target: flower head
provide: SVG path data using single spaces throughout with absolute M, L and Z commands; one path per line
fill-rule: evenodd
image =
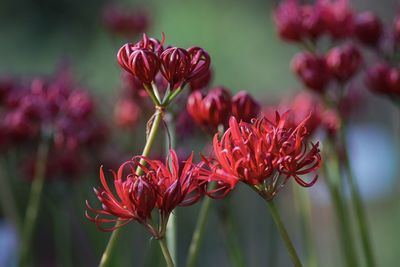
M 160 56 L 161 66 L 161 73 L 169 83 L 172 90 L 176 85 L 181 85 L 184 80 L 186 79 L 190 69 L 190 65 L 189 60 L 188 53 L 185 49 L 172 47 L 163 51 Z
M 220 181 L 222 176 L 229 177 L 245 183 L 253 187 L 266 199 L 272 199 L 289 178 L 293 177 L 298 184 L 305 187 L 311 186 L 315 183 L 317 176 L 308 183 L 300 177 L 318 169 L 321 160 L 318 147 L 318 143 L 309 145 L 306 138 L 307 134 L 307 130 L 305 124 L 308 118 L 304 120 L 294 128 L 288 128 L 285 126 L 289 113 L 288 112 L 280 116 L 277 112 L 275 121 L 270 121 L 265 118 L 259 118 L 251 123 L 239 122 L 232 116 L 229 122 L 229 127 L 222 136 L 221 141 L 216 134 L 213 143 L 215 158 L 218 168 L 213 167 L 215 175 L 211 175 L 213 180 Z
M 368 12 L 363 12 L 357 15 L 354 20 L 354 33 L 357 39 L 364 44 L 368 45 L 373 46 L 377 45 L 383 33 L 381 20 L 376 15 L 371 12 L 367 11 Z
M 157 160 L 152 160 L 146 157 L 137 156 L 121 165 L 117 172 L 113 172 L 115 193 L 109 187 L 102 169 L 100 169 L 100 178 L 102 187 L 95 190 L 97 197 L 102 204 L 102 209 L 98 210 L 91 207 L 87 201 L 87 206 L 89 210 L 97 214 L 94 218 L 87 213 L 86 217 L 97 224 L 102 229 L 112 231 L 115 227 L 103 229 L 100 224 L 119 221 L 123 222 L 119 227 L 131 221 L 136 221 L 144 225 L 149 232 L 156 238 L 161 238 L 164 234 L 166 225 L 170 214 L 175 207 L 191 205 L 198 201 L 202 195 L 197 179 L 198 173 L 198 167 L 192 164 L 193 153 L 186 161 L 182 168 L 179 168 L 179 162 L 175 151 L 171 150 L 169 156 L 164 163 Z M 152 221 L 152 211 L 158 208 L 160 215 L 160 228 L 154 228 Z

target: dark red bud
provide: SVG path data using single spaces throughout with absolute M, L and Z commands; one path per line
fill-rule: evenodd
M 379 41 L 382 34 L 382 24 L 380 20 L 376 15 L 371 12 L 367 11 L 359 14 L 355 17 L 354 22 L 354 33 L 357 39 L 361 42 L 366 45 L 375 46 Z
M 353 45 L 342 47 L 336 47 L 332 49 L 328 52 L 326 60 L 327 64 L 329 70 L 335 78 L 341 81 L 346 81 L 354 76 L 360 68 L 362 63 L 362 56 L 359 50 Z
M 236 117 L 239 121 L 241 120 L 246 122 L 250 122 L 252 118 L 257 118 L 260 112 L 261 108 L 258 102 L 254 100 L 254 99 L 250 94 L 245 91 L 239 91 L 232 99 L 232 115 Z

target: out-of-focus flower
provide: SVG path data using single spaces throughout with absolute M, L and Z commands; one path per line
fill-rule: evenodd
M 232 107 L 231 100 L 231 96 L 227 89 L 221 87 L 217 87 L 204 94 L 203 92 L 197 91 L 192 92 L 188 98 L 187 105 L 187 110 L 192 117 L 196 123 L 205 129 L 213 133 L 217 131 L 219 125 L 226 125 L 230 116 Z
M 335 78 L 341 81 L 346 81 L 354 76 L 360 68 L 362 63 L 362 56 L 359 50 L 355 46 L 351 45 L 346 45 L 348 46 L 336 47 L 332 48 L 328 53 L 326 59 L 327 65 L 329 70 Z
M 287 181 L 291 176 L 302 186 L 307 187 L 312 186 L 317 179 L 317 175 L 309 182 L 304 181 L 300 176 L 313 172 L 318 169 L 321 161 L 318 144 L 309 144 L 306 138 L 308 134 L 305 125 L 307 118 L 294 128 L 288 128 L 285 126 L 289 113 L 286 113 L 281 117 L 277 112 L 275 121 L 270 121 L 265 118 L 260 118 L 251 123 L 242 122 L 238 123 L 236 119 L 232 116 L 229 122 L 229 127 L 225 132 L 220 141 L 216 133 L 213 144 L 215 157 L 217 163 L 217 167 L 212 167 L 214 174 L 208 179 L 217 181 L 225 176 L 224 181 L 228 179 L 235 179 L 243 182 L 255 188 L 262 197 L 268 200 L 274 198 L 278 191 Z
M 324 32 L 325 34 L 325 25 L 322 17 L 322 13 L 319 7 L 315 5 L 305 5 L 301 7 L 302 25 L 302 30 L 306 38 L 308 38 L 314 41 L 321 37 Z
M 260 112 L 261 108 L 259 104 L 250 94 L 245 91 L 239 91 L 232 99 L 232 115 L 234 116 L 240 121 L 250 122 L 252 118 L 257 118 Z
M 197 90 L 198 90 L 208 87 L 212 79 L 213 74 L 211 68 L 209 68 L 209 70 L 202 76 L 195 79 L 192 79 L 189 83 L 190 88 L 192 91 Z
M 397 16 L 395 19 L 393 24 L 394 28 L 393 30 L 396 41 L 399 42 L 400 40 L 400 16 Z
M 362 43 L 366 45 L 375 46 L 377 45 L 382 35 L 382 23 L 380 19 L 376 15 L 369 11 L 358 14 L 354 19 L 354 33 L 356 38 Z
M 125 129 L 131 129 L 135 127 L 139 119 L 141 114 L 141 110 L 139 106 L 135 101 L 128 99 L 120 99 L 116 104 L 114 110 L 114 119 L 117 125 Z
M 353 30 L 353 19 L 354 13 L 348 3 L 348 0 L 319 0 L 317 4 L 318 8 L 321 10 L 323 21 L 327 31 L 333 39 L 340 39 L 352 36 Z
M 170 214 L 175 207 L 192 205 L 200 199 L 202 195 L 197 179 L 198 173 L 198 167 L 192 164 L 193 153 L 186 161 L 183 168 L 179 168 L 178 158 L 175 151 L 171 150 L 169 156 L 166 160 L 165 164 L 157 160 L 152 160 L 145 157 L 137 156 L 121 165 L 117 172 L 112 172 L 114 177 L 114 183 L 116 194 L 109 187 L 102 169 L 100 167 L 100 178 L 102 187 L 95 189 L 96 196 L 102 204 L 102 209 L 98 210 L 91 207 L 87 201 L 87 208 L 98 216 L 93 217 L 86 213 L 86 217 L 90 220 L 96 223 L 99 228 L 106 231 L 113 231 L 116 227 L 108 228 L 103 228 L 100 224 L 121 221 L 120 227 L 132 221 L 136 221 L 144 225 L 149 232 L 156 238 L 162 238 L 165 233 L 165 228 Z M 155 207 L 160 211 L 159 228 L 154 227 L 151 221 L 152 217 L 151 213 Z M 137 174 L 136 169 L 141 168 L 143 174 Z M 143 159 L 147 167 L 138 162 Z
M 308 88 L 319 93 L 323 93 L 325 89 L 330 80 L 330 73 L 327 67 L 326 61 L 324 57 L 305 52 L 300 53 L 296 54 L 291 63 L 291 67 L 292 69 L 304 84 Z
M 282 0 L 274 13 L 274 20 L 278 30 L 279 35 L 284 41 L 301 42 L 309 39 L 314 42 L 325 32 L 325 27 L 320 8 L 316 5 L 300 5 L 297 0 Z
M 150 16 L 148 10 L 141 8 L 133 8 L 121 7 L 113 5 L 107 5 L 104 9 L 102 18 L 104 26 L 111 32 L 118 35 L 128 38 L 134 38 L 146 31 L 148 29 L 150 22 Z
M 175 120 L 175 122 L 176 134 L 179 139 L 184 139 L 191 135 L 195 132 L 195 128 L 196 126 L 191 116 L 188 112 L 187 110 L 183 110 L 177 114 Z
M 296 0 L 286 0 L 281 2 L 277 8 L 274 12 L 274 20 L 277 27 L 278 33 L 283 40 L 288 41 L 298 42 L 302 40 L 302 29 L 301 12 L 301 8 Z
M 367 84 L 370 90 L 374 92 L 388 95 L 399 96 L 400 94 L 400 71 L 398 68 L 390 67 L 389 65 L 380 63 L 373 66 L 368 69 L 367 74 Z

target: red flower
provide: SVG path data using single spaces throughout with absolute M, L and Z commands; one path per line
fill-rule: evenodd
M 274 13 L 274 19 L 279 35 L 283 40 L 288 41 L 292 41 L 296 42 L 301 41 L 303 37 L 302 33 L 302 29 L 301 10 L 300 6 L 296 0 L 285 0 L 287 1 L 282 1 Z
M 189 70 L 189 76 L 185 79 L 188 81 L 202 77 L 208 73 L 210 65 L 210 58 L 207 52 L 203 49 L 199 47 L 192 47 L 187 49 L 189 60 L 190 65 Z
M 395 68 L 390 66 L 386 64 L 377 64 L 368 69 L 367 74 L 367 84 L 370 90 L 377 93 L 385 94 L 395 96 L 400 96 L 400 69 Z
M 308 144 L 306 140 L 307 132 L 305 125 L 307 118 L 294 128 L 289 128 L 285 127 L 286 121 L 290 113 L 286 113 L 281 117 L 277 112 L 275 123 L 263 118 L 261 118 L 251 123 L 242 122 L 238 123 L 236 119 L 232 116 L 229 122 L 229 127 L 223 135 L 219 142 L 218 135 L 215 135 L 213 144 L 215 156 L 219 168 L 214 168 L 214 176 L 209 179 L 219 181 L 221 176 L 227 176 L 241 181 L 253 187 L 266 199 L 272 199 L 289 178 L 293 177 L 301 186 L 308 187 L 313 185 L 317 179 L 317 175 L 309 182 L 304 181 L 300 176 L 315 171 L 319 166 L 321 160 L 318 147 L 318 144 L 311 144 L 311 149 L 308 149 Z
M 316 55 L 307 52 L 303 52 L 295 55 L 291 63 L 291 68 L 306 86 L 310 89 L 319 93 L 322 93 L 325 89 L 330 80 L 330 73 L 327 67 L 326 61 L 324 57 Z
M 195 91 L 189 96 L 187 104 L 187 109 L 189 113 L 198 125 L 214 133 L 216 132 L 219 125 L 224 125 L 226 124 L 231 113 L 231 95 L 225 88 L 221 87 L 217 87 L 213 89 L 206 95 L 199 91 Z
M 163 51 L 160 56 L 161 66 L 161 72 L 165 79 L 169 82 L 171 90 L 172 90 L 177 86 L 181 85 L 183 81 L 187 78 L 190 68 L 190 65 L 187 51 L 181 48 L 171 47 Z
M 325 26 L 328 33 L 335 39 L 340 39 L 350 37 L 353 32 L 353 11 L 350 7 L 347 0 L 319 0 L 318 7 L 322 13 L 323 22 Z
M 159 59 L 155 53 L 149 50 L 132 46 L 132 44 L 126 44 L 119 50 L 117 56 L 119 64 L 127 71 L 139 79 L 142 83 L 147 84 L 151 84 L 160 68 L 160 63 Z
M 361 66 L 362 62 L 362 56 L 360 52 L 356 47 L 352 45 L 348 45 L 348 46 L 332 48 L 328 53 L 326 59 L 327 64 L 328 68 L 335 78 L 341 81 L 346 81 L 354 76 Z
M 373 46 L 377 45 L 379 41 L 382 34 L 382 24 L 380 20 L 376 15 L 371 12 L 367 11 L 359 14 L 355 17 L 354 22 L 354 33 L 357 39 L 364 44 Z
M 148 231 L 156 238 L 161 238 L 164 234 L 166 225 L 170 214 L 175 207 L 191 205 L 198 201 L 202 195 L 197 179 L 198 173 L 198 167 L 192 164 L 193 153 L 187 160 L 182 169 L 179 168 L 179 163 L 175 151 L 171 150 L 165 164 L 157 160 L 152 160 L 145 157 L 137 156 L 121 165 L 117 173 L 113 172 L 114 180 L 115 193 L 110 189 L 106 181 L 102 168 L 100 170 L 100 179 L 103 187 L 95 191 L 97 197 L 102 204 L 102 209 L 98 210 L 91 207 L 87 201 L 87 206 L 89 210 L 97 214 L 97 216 L 93 217 L 86 213 L 86 217 L 97 224 L 100 229 L 107 231 L 113 231 L 115 227 L 103 229 L 100 224 L 121 221 L 120 227 L 131 221 L 137 221 L 145 226 Z M 159 224 L 159 228 L 153 227 L 151 214 L 154 208 L 159 209 L 160 213 Z M 138 174 L 137 168 L 141 169 L 144 174 Z M 104 218 L 100 218 L 101 215 L 107 216 Z M 167 163 L 170 158 L 171 164 Z M 147 168 L 143 165 L 147 163 Z M 143 163 L 139 163 L 142 159 Z
M 261 107 L 260 106 L 257 101 L 255 101 L 253 97 L 250 94 L 245 91 L 239 91 L 232 99 L 232 115 L 236 117 L 238 120 L 242 120 L 248 122 L 250 122 L 252 118 L 257 118 L 260 112 Z
M 191 91 L 198 90 L 199 90 L 207 87 L 210 83 L 213 77 L 213 73 L 211 68 L 209 68 L 205 75 L 202 76 L 195 79 L 190 80 L 190 83 L 189 83 Z
M 127 99 L 120 99 L 116 104 L 114 110 L 114 119 L 117 125 L 121 127 L 122 128 L 128 129 L 132 129 L 136 126 L 141 114 L 141 109 L 137 103 L 133 100 Z

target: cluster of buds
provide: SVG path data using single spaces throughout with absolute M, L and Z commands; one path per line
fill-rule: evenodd
M 329 35 L 332 39 L 337 40 L 348 38 L 355 39 L 366 45 L 377 45 L 382 33 L 382 24 L 379 18 L 371 12 L 364 12 L 357 14 L 349 5 L 347 0 L 318 0 L 314 5 L 310 4 L 301 4 L 296 0 L 283 0 L 273 14 L 279 35 L 284 41 L 305 43 L 309 42 L 316 43 L 318 39 L 325 35 Z
M 155 239 L 159 239 L 164 237 L 167 223 L 170 215 L 174 208 L 178 206 L 188 206 L 197 202 L 203 195 L 203 187 L 199 178 L 200 174 L 200 166 L 193 164 L 193 152 L 181 167 L 176 152 L 172 149 L 164 163 L 158 160 L 154 160 L 141 156 L 137 156 L 121 165 L 117 172 L 112 171 L 114 184 L 116 195 L 109 187 L 102 168 L 100 168 L 100 180 L 103 187 L 94 190 L 97 197 L 102 205 L 102 209 L 93 209 L 87 201 L 87 206 L 88 210 L 96 214 L 93 218 L 87 211 L 86 217 L 90 220 L 96 223 L 99 228 L 105 231 L 113 231 L 116 227 L 120 227 L 132 221 L 136 221 L 143 225 Z M 159 210 L 159 227 L 155 227 L 152 215 L 154 209 Z M 121 223 L 116 226 L 107 228 L 101 225 L 117 221 Z
M 341 83 L 346 82 L 355 76 L 360 69 L 363 62 L 361 53 L 356 46 L 348 44 L 346 45 L 335 47 L 328 51 L 327 55 L 319 55 L 309 52 L 299 52 L 294 58 L 291 65 L 293 70 L 306 87 L 318 93 L 324 93 L 331 80 L 334 80 Z
M 128 38 L 133 38 L 138 36 L 144 32 L 149 28 L 150 24 L 150 18 L 148 10 L 141 8 L 132 8 L 122 7 L 114 5 L 107 5 L 104 9 L 102 18 L 104 26 L 112 33 Z
M 0 113 L 0 127 L 2 130 L 2 145 L 3 149 L 10 149 L 23 142 L 30 141 L 37 141 L 41 138 L 51 138 L 54 155 L 59 151 L 63 151 L 59 157 L 53 157 L 53 162 L 59 162 L 60 166 L 65 165 L 67 155 L 78 160 L 78 154 L 88 149 L 93 149 L 99 146 L 104 140 L 107 132 L 104 124 L 100 121 L 95 112 L 95 108 L 93 99 L 86 90 L 74 85 L 69 74 L 64 70 L 51 79 L 35 79 L 27 85 L 16 80 L 6 82 L 1 82 L 2 92 L 8 92 L 2 94 Z M 58 161 L 54 160 L 57 158 L 61 159 Z
M 210 193 L 218 192 L 223 195 L 234 188 L 237 182 L 241 181 L 253 187 L 261 196 L 267 200 L 273 199 L 289 178 L 293 177 L 296 182 L 305 188 L 311 186 L 318 180 L 316 175 L 309 183 L 300 177 L 313 172 L 320 168 L 321 158 L 318 144 L 309 143 L 307 138 L 308 134 L 306 124 L 309 116 L 294 127 L 289 127 L 287 121 L 290 113 L 286 112 L 281 116 L 277 112 L 275 120 L 271 121 L 264 117 L 258 118 L 250 123 L 237 121 L 234 116 L 229 119 L 229 127 L 219 140 L 217 133 L 214 137 L 213 146 L 215 158 L 206 160 L 211 170 L 204 175 L 208 182 L 215 181 L 218 187 Z
M 232 114 L 234 116 L 239 120 L 249 122 L 252 118 L 257 118 L 260 112 L 260 105 L 255 101 L 253 97 L 245 91 L 241 91 L 232 97 L 229 91 L 222 87 L 217 87 L 210 90 L 207 94 L 201 91 L 194 91 L 189 97 L 187 103 L 187 110 L 197 124 L 211 133 L 215 133 L 220 125 L 227 126 L 229 118 Z
M 280 36 L 283 40 L 303 44 L 309 51 L 300 53 L 292 60 L 292 69 L 307 88 L 322 94 L 326 94 L 328 85 L 331 80 L 336 80 L 342 87 L 354 77 L 362 67 L 364 57 L 355 44 L 365 46 L 366 52 L 370 49 L 379 61 L 368 68 L 366 82 L 371 91 L 392 97 L 399 94 L 398 77 L 398 67 L 392 63 L 396 61 L 400 40 L 400 17 L 397 17 L 392 25 L 384 25 L 382 21 L 377 15 L 370 11 L 357 12 L 350 7 L 347 0 L 319 0 L 314 4 L 301 4 L 296 0 L 283 0 L 275 11 L 275 22 Z M 317 51 L 317 42 L 324 34 L 328 34 L 334 41 L 345 41 L 346 43 L 333 48 L 324 55 Z M 344 96 L 346 94 L 338 93 Z
M 143 39 L 135 44 L 128 43 L 121 47 L 117 55 L 119 64 L 124 69 L 135 77 L 143 86 L 147 93 L 154 94 L 158 97 L 159 92 L 154 89 L 156 82 L 157 76 L 160 75 L 166 80 L 168 86 L 165 92 L 167 94 L 179 88 L 183 88 L 188 83 L 193 80 L 201 78 L 209 73 L 210 58 L 207 52 L 203 49 L 199 47 L 193 47 L 186 49 L 175 47 L 168 47 L 164 49 L 165 35 L 161 41 L 153 38 L 149 38 L 144 33 Z

